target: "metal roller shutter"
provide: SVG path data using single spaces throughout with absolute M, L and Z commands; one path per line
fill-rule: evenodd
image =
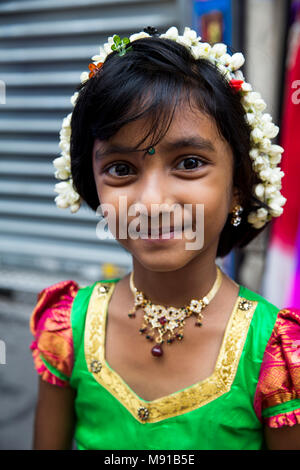
M 81 72 L 85 70 L 91 57 L 98 52 L 99 45 L 105 42 L 108 36 L 116 32 L 126 36 L 151 24 L 163 31 L 171 25 L 181 26 L 186 10 L 184 1 L 168 0 L 24 0 L 20 1 L 2 1 L 0 5 L 0 79 L 6 84 L 6 100 L 0 107 L 0 288 L 36 292 L 48 282 L 66 276 L 90 281 L 104 277 L 112 277 L 127 272 L 131 266 L 131 256 L 114 240 L 101 240 L 96 237 L 96 225 L 99 219 L 85 206 L 77 214 L 70 214 L 68 210 L 57 209 L 53 201 L 54 195 L 53 158 L 59 155 L 58 135 L 62 120 L 72 109 L 69 99 L 78 83 Z M 104 263 L 113 263 L 120 271 L 106 269 L 102 269 Z

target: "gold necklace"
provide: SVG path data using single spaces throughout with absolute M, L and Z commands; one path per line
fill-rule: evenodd
M 160 305 L 154 304 L 145 296 L 143 292 L 137 290 L 133 281 L 133 270 L 130 276 L 130 288 L 134 295 L 134 306 L 127 315 L 132 319 L 136 316 L 135 312 L 139 306 L 144 310 L 143 324 L 139 331 L 142 334 L 146 334 L 146 339 L 152 342 L 155 338 L 156 344 L 150 352 L 155 356 L 159 357 L 163 355 L 162 345 L 166 339 L 167 344 L 171 344 L 176 339 L 180 341 L 183 339 L 183 329 L 185 324 L 185 320 L 193 314 L 197 317 L 195 326 L 201 327 L 203 316 L 202 311 L 211 301 L 218 291 L 222 281 L 222 272 L 217 265 L 217 275 L 213 286 L 206 296 L 198 300 L 192 299 L 189 305 L 178 308 L 171 306 L 168 307 Z M 155 336 L 155 329 L 159 335 Z

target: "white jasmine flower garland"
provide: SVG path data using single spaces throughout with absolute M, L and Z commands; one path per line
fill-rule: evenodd
M 242 53 L 228 54 L 226 45 L 222 43 L 211 45 L 201 41 L 196 32 L 187 27 L 180 36 L 176 27 L 172 27 L 158 37 L 173 40 L 189 49 L 195 59 L 205 58 L 215 64 L 230 84 L 241 96 L 241 101 L 246 113 L 245 118 L 252 129 L 251 134 L 251 149 L 249 155 L 252 161 L 252 166 L 260 181 L 253 189 L 253 194 L 256 198 L 270 207 L 270 211 L 260 208 L 251 212 L 248 216 L 248 222 L 256 229 L 263 227 L 271 218 L 280 216 L 283 211 L 282 207 L 287 200 L 280 194 L 281 180 L 284 174 L 277 165 L 281 162 L 281 155 L 284 150 L 281 146 L 272 144 L 270 140 L 277 136 L 279 129 L 272 121 L 270 114 L 262 112 L 266 109 L 266 104 L 259 93 L 253 92 L 250 84 L 245 81 L 243 74 L 239 69 L 244 64 L 245 60 Z M 64 181 L 55 185 L 55 190 L 58 194 L 55 199 L 57 206 L 61 208 L 70 207 L 71 212 L 77 212 L 82 202 L 80 197 L 74 189 L 71 174 L 70 159 L 71 113 L 64 118 L 60 134 L 60 140 L 61 156 L 54 160 L 55 172 L 55 177 Z M 80 76 L 81 83 L 88 81 L 103 63 L 108 55 L 115 50 L 119 50 L 120 55 L 124 54 L 124 48 L 133 41 L 150 36 L 147 32 L 142 31 L 122 40 L 117 36 L 109 37 L 107 42 L 100 49 L 99 54 L 92 57 L 93 63 L 89 65 L 91 72 L 83 72 Z M 79 93 L 75 92 L 71 98 L 71 104 L 75 106 Z

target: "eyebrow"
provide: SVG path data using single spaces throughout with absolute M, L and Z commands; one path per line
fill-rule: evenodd
M 168 141 L 160 145 L 164 150 L 168 152 L 188 147 L 192 147 L 196 148 L 200 150 L 206 150 L 211 152 L 215 152 L 216 150 L 212 142 L 211 141 L 200 136 L 193 136 L 189 137 L 181 138 L 171 141 Z M 97 149 L 95 155 L 98 160 L 110 155 L 115 154 L 125 154 L 132 153 L 145 152 L 143 158 L 144 158 L 148 148 L 142 149 L 137 149 L 133 147 L 128 147 L 117 144 L 107 146 L 102 152 L 100 149 Z
M 212 142 L 211 141 L 200 136 L 192 136 L 190 137 L 180 138 L 173 141 L 168 141 L 163 144 L 162 143 L 162 147 L 169 151 L 174 150 L 180 148 L 189 147 L 193 147 L 197 148 L 201 150 L 207 150 L 212 152 L 216 150 Z
M 114 154 L 126 154 L 136 152 L 140 152 L 142 151 L 131 147 L 128 147 L 120 145 L 109 145 L 108 147 L 103 150 L 97 149 L 95 153 L 95 157 L 99 160 L 107 156 Z

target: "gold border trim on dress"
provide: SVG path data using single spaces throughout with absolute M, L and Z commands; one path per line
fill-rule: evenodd
M 150 401 L 143 400 L 126 384 L 119 374 L 109 367 L 105 359 L 105 343 L 106 321 L 108 305 L 116 283 L 106 283 L 102 281 L 95 285 L 89 302 L 86 319 L 84 344 L 85 356 L 88 369 L 96 380 L 100 384 L 124 406 L 139 423 L 154 423 L 192 411 L 201 407 L 229 391 L 234 379 L 252 318 L 258 302 L 249 300 L 238 296 L 226 328 L 214 371 L 208 378 L 175 393 Z

